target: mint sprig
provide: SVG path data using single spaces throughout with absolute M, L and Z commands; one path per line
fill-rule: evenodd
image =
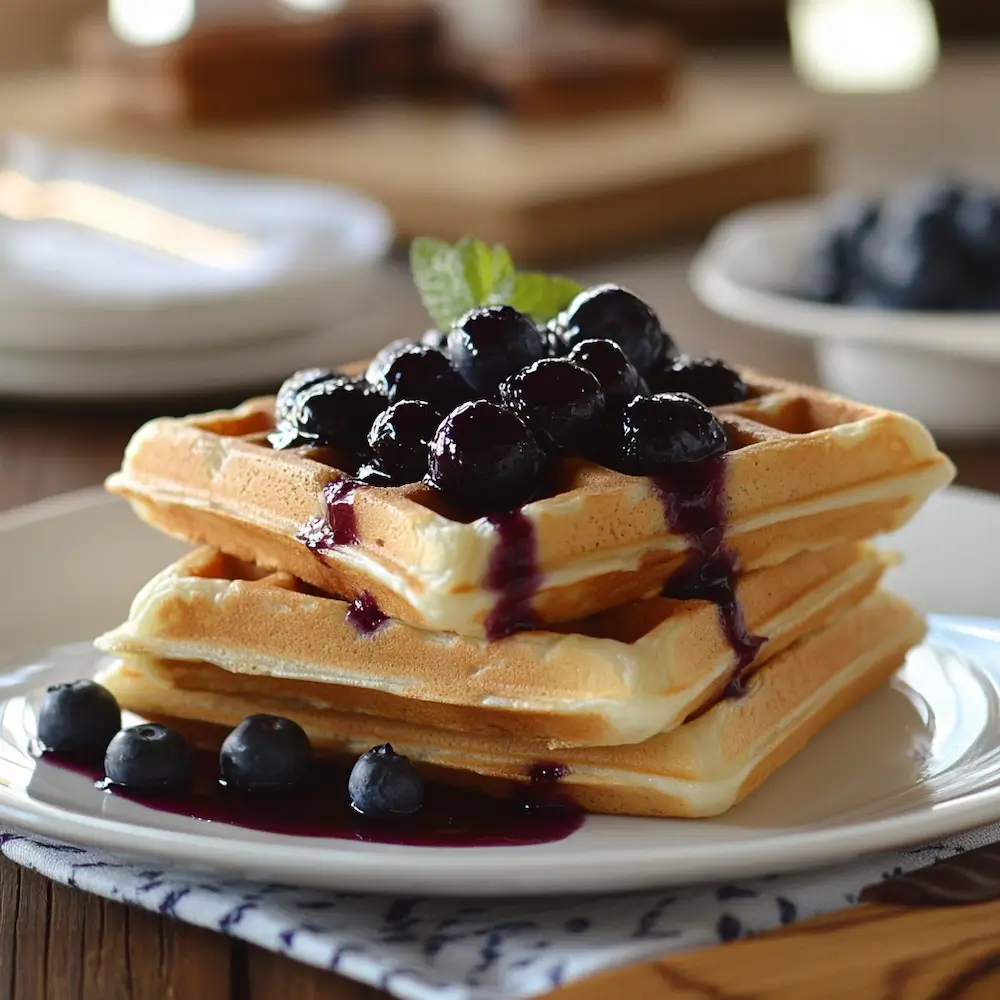
M 583 289 L 581 285 L 571 279 L 534 272 L 523 272 L 516 275 L 512 300 L 510 304 L 539 323 L 545 323 L 563 311 Z
M 467 237 L 454 245 L 434 238 L 416 238 L 411 245 L 410 262 L 414 281 L 425 307 L 439 329 L 447 331 L 469 310 L 483 306 L 509 304 L 539 323 L 547 322 L 567 306 L 584 287 L 570 279 L 531 272 L 517 272 L 507 249 L 499 245 L 491 247 L 479 239 Z

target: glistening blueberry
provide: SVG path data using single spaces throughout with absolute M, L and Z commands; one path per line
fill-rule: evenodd
M 597 379 L 602 389 L 608 411 L 619 411 L 638 395 L 647 395 L 649 391 L 646 383 L 620 347 L 611 340 L 589 339 L 577 342 L 569 354 L 569 359 L 592 373 Z
M 465 315 L 448 335 L 449 354 L 455 367 L 467 383 L 478 393 L 485 395 L 493 392 L 499 383 L 522 368 L 549 355 L 549 346 L 544 333 L 537 328 L 530 318 L 510 306 L 504 305 L 476 309 Z
M 134 790 L 164 792 L 183 790 L 189 786 L 193 771 L 193 753 L 191 747 L 180 733 L 166 726 L 152 723 L 143 723 L 121 731 L 111 740 L 105 755 L 105 776 L 110 783 Z
M 298 371 L 285 380 L 276 394 L 274 416 L 276 426 L 279 430 L 288 425 L 294 424 L 294 411 L 299 394 L 304 390 L 323 382 L 332 381 L 348 381 L 346 376 L 336 374 L 329 369 L 321 368 L 311 368 Z
M 590 371 L 568 359 L 552 358 L 535 362 L 509 378 L 500 387 L 500 399 L 526 422 L 540 442 L 552 442 L 556 448 L 575 454 L 580 453 L 585 440 L 603 416 L 605 409 L 604 395 L 599 381 Z
M 463 404 L 447 416 L 439 426 L 431 443 L 427 481 L 451 504 L 473 516 L 513 510 L 537 495 L 542 487 L 547 462 L 545 453 L 523 419 L 510 410 L 485 400 Z
M 390 404 L 405 400 L 415 400 L 427 402 L 443 414 L 468 399 L 472 394 L 467 384 L 442 351 L 420 344 L 401 349 L 386 368 L 381 387 Z
M 294 423 L 300 434 L 314 437 L 319 443 L 357 453 L 364 450 L 366 434 L 373 421 L 386 405 L 385 399 L 365 381 L 322 382 L 301 392 L 296 403 Z
M 711 410 L 689 395 L 668 393 L 649 397 L 638 397 L 625 407 L 622 415 L 621 470 L 635 475 L 654 476 L 663 473 L 673 465 L 700 461 L 721 455 L 728 449 L 725 429 Z
M 397 754 L 389 743 L 372 748 L 359 758 L 350 775 L 348 789 L 351 804 L 355 811 L 368 818 L 376 819 L 399 818 L 414 814 L 422 807 L 424 794 L 424 783 L 419 771 L 407 757 Z
M 441 421 L 441 414 L 436 408 L 427 402 L 415 400 L 403 400 L 392 405 L 375 419 L 368 436 L 368 443 L 378 467 L 394 481 L 401 484 L 421 481 L 428 471 L 429 447 Z
M 559 318 L 559 329 L 564 340 L 570 348 L 582 341 L 593 339 L 609 339 L 619 346 L 642 376 L 665 356 L 675 353 L 673 342 L 662 329 L 658 318 L 652 309 L 635 294 L 619 286 L 607 284 L 593 287 L 579 294 Z
M 239 791 L 288 791 L 302 786 L 308 778 L 312 761 L 312 752 L 308 736 L 297 723 L 286 718 L 258 713 L 245 719 L 225 739 L 220 750 L 220 769 L 227 786 Z
M 670 359 L 650 373 L 649 379 L 650 387 L 655 393 L 686 393 L 694 397 L 706 406 L 717 406 L 746 400 L 750 390 L 739 373 L 719 358 L 695 358 L 684 356 L 678 358 Z
M 74 682 L 50 686 L 46 691 L 37 719 L 37 733 L 39 741 L 46 750 L 67 756 L 100 759 L 121 726 L 121 713 L 118 703 L 110 691 L 92 680 L 79 680 Z

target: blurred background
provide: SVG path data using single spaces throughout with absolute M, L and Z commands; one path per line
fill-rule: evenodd
M 273 389 L 291 369 L 364 357 L 392 338 L 418 337 L 430 324 L 409 278 L 405 247 L 416 234 L 455 240 L 469 233 L 508 246 L 518 265 L 627 285 L 650 302 L 685 352 L 714 355 L 916 413 L 956 450 L 962 481 L 982 485 L 1000 480 L 1000 117 L 1000 6 L 973 0 L 96 0 L 5 0 L 0 7 L 0 458 L 6 474 L 2 507 L 99 480 L 116 466 L 130 431 L 147 415 L 231 403 L 252 391 Z

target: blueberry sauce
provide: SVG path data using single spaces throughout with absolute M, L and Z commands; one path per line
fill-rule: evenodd
M 390 619 L 383 613 L 374 597 L 368 590 L 361 592 L 349 607 L 346 614 L 346 619 L 361 636 L 371 636 L 376 632 Z
M 670 474 L 654 477 L 654 488 L 663 506 L 665 519 L 670 531 L 687 536 L 690 550 L 686 563 L 664 586 L 664 596 L 685 600 L 709 600 L 717 605 L 724 633 L 736 656 L 736 663 L 722 697 L 738 697 L 744 694 L 746 675 L 765 639 L 750 634 L 735 588 L 738 576 L 734 554 L 725 547 L 725 457 L 720 457 L 674 467 Z
M 536 542 L 533 524 L 523 512 L 516 511 L 506 514 L 489 516 L 487 519 L 497 532 L 497 543 L 491 555 L 486 582 L 489 588 L 499 596 L 485 623 L 487 637 L 492 640 L 504 638 L 521 631 L 533 629 L 538 626 L 538 618 L 530 603 L 540 584 L 536 553 Z
M 521 510 L 487 517 L 497 534 L 497 543 L 490 559 L 486 583 L 498 598 L 486 621 L 486 632 L 489 639 L 500 639 L 521 631 L 536 628 L 539 621 L 530 604 L 540 582 L 536 559 L 536 543 L 533 524 Z M 359 542 L 354 509 L 354 497 L 363 484 L 346 477 L 327 486 L 322 493 L 327 512 L 325 517 L 312 518 L 298 535 L 299 540 L 316 552 Z M 363 635 L 373 633 L 386 619 L 369 593 L 361 594 L 348 613 L 348 618 Z
M 323 491 L 323 499 L 327 512 L 325 516 L 312 518 L 297 536 L 307 547 L 314 551 L 328 550 L 336 546 L 353 545 L 359 542 L 354 509 L 354 498 L 357 490 L 361 484 L 349 477 L 345 477 L 326 486 Z
M 564 764 L 553 761 L 540 761 L 533 764 L 529 771 L 529 785 L 536 789 L 553 787 L 569 774 L 569 768 Z
M 484 847 L 537 845 L 566 839 L 582 825 L 584 815 L 579 808 L 560 801 L 550 790 L 559 779 L 551 776 L 541 787 L 535 782 L 513 798 L 499 798 L 434 782 L 427 782 L 423 809 L 412 817 L 380 821 L 361 818 L 350 806 L 347 791 L 348 776 L 353 762 L 319 762 L 305 791 L 275 795 L 232 791 L 219 781 L 218 754 L 197 750 L 192 790 L 179 794 L 133 793 L 119 787 L 106 787 L 101 769 L 44 755 L 37 766 L 66 768 L 94 780 L 96 789 L 162 812 L 282 835 L 337 839 L 422 847 Z M 548 774 L 553 766 L 543 765 Z

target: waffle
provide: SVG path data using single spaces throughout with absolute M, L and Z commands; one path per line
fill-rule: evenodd
M 209 663 L 243 675 L 270 676 L 297 683 L 315 704 L 483 735 L 504 733 L 551 747 L 632 744 L 673 728 L 721 692 L 738 667 L 737 654 L 725 635 L 718 608 L 706 602 L 654 598 L 613 609 L 571 626 L 572 632 L 525 632 L 496 642 L 424 631 L 391 619 L 371 634 L 360 634 L 347 618 L 350 604 L 319 594 L 286 573 L 266 571 L 210 550 L 199 550 L 162 572 L 137 594 L 127 623 L 97 641 L 105 652 Z M 798 556 L 777 567 L 759 570 L 741 579 L 737 589 L 749 631 L 767 640 L 757 657 L 755 667 L 874 591 L 886 561 L 870 548 L 849 544 Z
M 560 783 L 560 793 L 591 812 L 657 816 L 705 817 L 720 814 L 742 799 L 808 742 L 819 730 L 887 679 L 925 632 L 921 618 L 904 603 L 878 591 L 822 629 L 802 637 L 753 675 L 743 698 L 725 700 L 671 732 L 633 746 L 564 750 L 557 761 L 569 771 Z M 273 677 L 244 676 L 234 690 L 234 675 L 217 667 L 137 657 L 114 665 L 100 677 L 126 708 L 158 721 L 184 720 L 230 727 L 254 712 L 273 712 L 301 723 L 318 749 L 356 754 L 389 739 L 397 750 L 424 764 L 433 776 L 498 792 L 513 782 L 526 782 L 538 750 L 505 738 L 476 737 L 355 713 L 337 713 L 306 694 L 300 684 Z
M 513 585 L 536 626 L 572 621 L 657 592 L 665 580 L 686 566 L 698 539 L 665 526 L 664 486 L 572 459 L 562 465 L 554 494 L 525 506 L 521 515 L 529 530 L 526 548 L 515 561 L 520 577 L 497 585 L 497 566 L 504 570 L 499 519 L 461 520 L 445 508 L 439 494 L 420 483 L 392 489 L 364 487 L 344 496 L 336 517 L 352 519 L 358 541 L 311 550 L 299 539 L 308 523 L 317 539 L 325 489 L 343 478 L 330 451 L 272 451 L 266 438 L 273 425 L 273 398 L 258 398 L 232 410 L 185 418 L 157 419 L 138 430 L 126 452 L 123 468 L 108 480 L 109 490 L 127 497 L 144 520 L 169 534 L 206 545 L 259 565 L 286 571 L 322 590 L 351 599 L 368 590 L 387 615 L 419 627 L 471 636 L 486 635 L 501 592 Z M 743 571 L 777 564 L 802 551 L 870 537 L 905 524 L 931 492 L 950 481 L 955 469 L 919 423 L 908 417 L 743 370 L 753 396 L 745 402 L 715 408 L 731 442 L 723 479 L 728 544 Z

